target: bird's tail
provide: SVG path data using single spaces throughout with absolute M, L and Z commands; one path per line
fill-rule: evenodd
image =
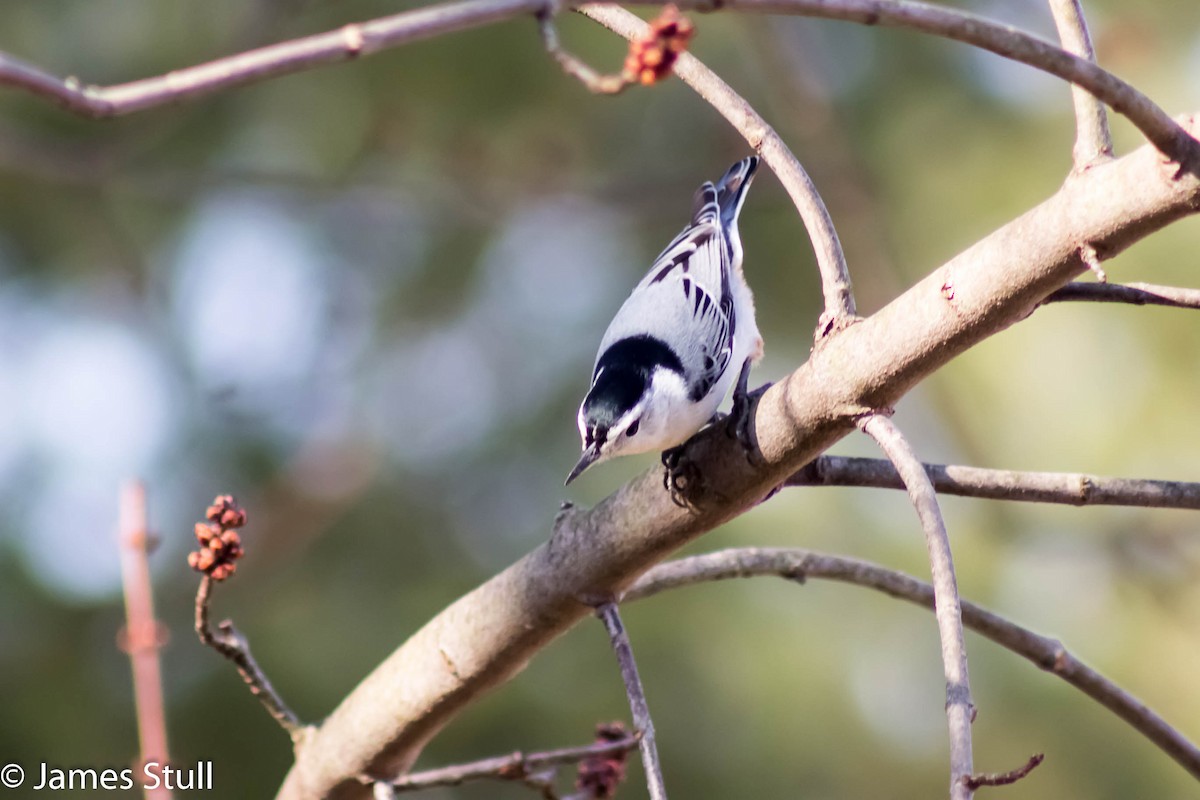
M 734 164 L 716 184 L 707 182 L 700 187 L 694 199 L 693 224 L 719 221 L 724 230 L 731 230 L 735 224 L 746 194 L 758 165 L 760 159 L 756 156 L 751 156 Z
M 717 184 L 717 198 L 722 226 L 728 230 L 735 225 L 747 191 L 751 183 L 759 162 L 758 156 L 751 156 L 738 162 L 731 167 Z

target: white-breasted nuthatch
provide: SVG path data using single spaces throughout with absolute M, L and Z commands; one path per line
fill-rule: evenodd
M 593 371 L 591 386 L 578 411 L 578 424 L 584 452 L 566 480 L 568 484 L 591 465 L 621 455 L 667 450 L 682 444 L 713 418 L 740 368 L 738 390 L 744 398 L 748 368 L 762 357 L 763 343 L 756 324 L 753 297 L 742 271 L 742 249 L 736 221 L 759 160 L 753 155 L 733 165 L 717 184 L 706 182 L 696 191 L 691 222 L 665 249 L 616 314 L 603 337 Z

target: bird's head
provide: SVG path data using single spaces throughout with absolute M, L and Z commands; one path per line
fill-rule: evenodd
M 650 397 L 651 377 L 645 370 L 614 367 L 600 369 L 578 412 L 578 423 L 583 450 L 580 458 L 565 482 L 569 484 L 591 465 L 619 455 L 646 451 L 653 446 L 644 446 L 639 437 L 643 430 Z

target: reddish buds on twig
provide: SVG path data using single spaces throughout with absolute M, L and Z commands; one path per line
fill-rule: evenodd
M 695 33 L 695 27 L 689 19 L 682 16 L 675 4 L 666 5 L 661 14 L 650 22 L 650 31 L 645 37 L 631 41 L 622 75 L 626 81 L 650 85 L 669 76 L 679 55 L 686 51 L 689 41 Z
M 623 750 L 618 752 L 589 757 L 580 763 L 576 784 L 577 788 L 589 797 L 601 800 L 614 797 L 617 789 L 626 778 L 626 759 L 629 751 Z M 597 725 L 595 743 L 602 744 L 620 741 L 627 738 L 629 734 L 624 725 L 618 722 Z
M 244 553 L 239 535 L 235 529 L 246 524 L 246 514 L 229 494 L 215 497 L 213 504 L 206 511 L 206 518 L 210 521 L 196 523 L 194 532 L 201 549 L 188 554 L 188 564 L 195 570 L 206 574 L 216 581 L 222 581 L 233 575 L 236 570 L 236 562 Z

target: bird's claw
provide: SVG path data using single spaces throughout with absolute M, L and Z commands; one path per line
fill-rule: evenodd
M 771 385 L 770 381 L 750 392 L 747 387 L 750 367 L 750 363 L 748 359 L 743 365 L 734 390 L 732 408 L 725 421 L 727 435 L 738 440 L 742 447 L 747 459 L 752 466 L 761 467 L 765 461 L 759 448 L 754 424 L 754 411 L 760 398 Z
M 663 481 L 664 488 L 669 494 L 672 501 L 678 506 L 686 509 L 692 507 L 687 498 L 688 491 L 698 485 L 699 471 L 696 464 L 686 456 L 686 443 L 663 451 L 661 459 L 664 468 Z

